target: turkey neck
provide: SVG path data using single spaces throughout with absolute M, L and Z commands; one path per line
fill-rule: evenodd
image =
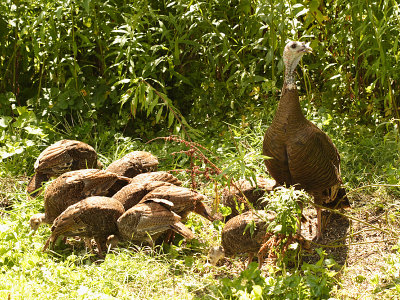
M 296 128 L 300 127 L 299 126 L 301 122 L 306 122 L 306 118 L 304 116 L 300 106 L 298 92 L 294 81 L 288 81 L 285 75 L 285 80 L 281 96 L 276 113 L 274 118 L 273 123 L 277 123 L 285 126 L 290 125 L 288 126 L 292 125 Z

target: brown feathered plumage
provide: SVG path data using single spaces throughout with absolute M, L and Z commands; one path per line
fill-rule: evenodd
M 157 199 L 165 199 L 171 201 L 173 204 L 172 211 L 179 215 L 184 221 L 190 212 L 194 212 L 206 218 L 211 221 L 214 221 L 216 217 L 212 216 L 211 209 L 203 202 L 207 198 L 203 195 L 187 188 L 173 185 L 168 186 L 161 186 L 153 190 L 144 197 L 140 202 L 141 203 L 145 202 L 148 199 L 156 198 Z
M 161 186 L 165 186 L 172 185 L 171 183 L 162 181 L 145 181 L 143 182 L 133 182 L 129 184 L 124 187 L 113 196 L 113 198 L 121 202 L 126 210 L 130 209 L 130 208 L 139 203 L 142 198 L 150 192 L 155 189 Z
M 98 159 L 96 151 L 89 145 L 80 141 L 70 140 L 61 140 L 46 148 L 38 157 L 34 165 L 35 173 L 28 184 L 27 191 L 31 196 L 37 196 L 38 194 L 36 190 L 40 188 L 43 182 L 48 180 L 51 177 L 60 175 L 68 171 L 90 168 L 102 168 L 102 164 Z
M 315 202 L 320 205 L 335 201 L 340 186 L 342 182 L 340 174 L 340 155 L 329 137 L 316 126 L 305 118 L 300 106 L 298 93 L 295 83 L 295 69 L 303 54 L 312 50 L 306 44 L 299 42 L 289 42 L 286 46 L 284 52 L 285 74 L 285 80 L 280 101 L 272 123 L 265 133 L 263 145 L 263 154 L 271 158 L 264 161 L 270 174 L 279 185 L 296 185 L 298 189 L 303 189 L 313 195 Z M 322 237 L 321 226 L 321 210 L 317 207 L 317 238 Z
M 225 256 L 232 256 L 240 254 L 248 254 L 249 257 L 247 266 L 250 264 L 254 256 L 259 250 L 262 245 L 265 241 L 266 232 L 269 221 L 273 221 L 275 217 L 275 214 L 271 212 L 267 212 L 260 210 L 255 212 L 249 211 L 234 217 L 227 222 L 224 227 L 221 234 L 221 247 L 215 247 L 210 249 L 209 257 L 211 263 L 215 265 L 219 259 Z M 259 267 L 260 269 L 263 262 L 263 258 L 259 256 Z M 254 221 L 254 232 L 252 233 L 249 227 Z
M 139 174 L 149 172 L 156 171 L 158 166 L 158 160 L 155 156 L 148 152 L 142 151 L 134 151 L 127 154 L 120 159 L 116 160 L 108 166 L 106 170 L 117 174 L 123 176 L 132 178 Z M 112 196 L 122 188 L 126 184 L 122 181 L 117 180 L 115 184 L 111 187 L 109 191 L 108 196 Z
M 65 173 L 54 180 L 46 189 L 44 196 L 44 205 L 45 213 L 33 215 L 29 223 L 34 231 L 42 223 L 46 223 L 51 224 L 67 207 L 80 201 L 81 200 L 90 196 L 100 196 L 105 195 L 110 187 L 114 184 L 117 179 L 124 180 L 128 183 L 130 179 L 110 172 L 98 169 L 86 169 L 82 170 L 78 170 Z
M 131 183 L 136 182 L 141 183 L 151 181 L 161 181 L 168 182 L 175 185 L 179 186 L 183 183 L 180 180 L 173 175 L 168 172 L 164 171 L 154 171 L 156 172 L 151 172 L 143 173 L 139 174 L 132 178 Z
M 172 230 L 180 234 L 187 239 L 193 239 L 194 236 L 190 229 L 184 226 L 179 215 L 172 211 L 173 203 L 164 199 L 148 199 L 145 201 L 136 205 L 125 212 L 117 221 L 119 232 L 123 239 L 136 242 L 148 242 L 152 245 L 160 234 L 168 230 Z
M 129 177 L 133 177 L 139 174 L 147 172 L 155 171 L 158 166 L 158 161 L 157 157 L 150 153 L 145 151 L 134 151 L 127 154 L 120 159 L 116 160 L 107 167 L 107 171 L 108 171 L 124 176 Z
M 100 255 L 106 248 L 106 240 L 111 235 L 118 235 L 117 220 L 125 211 L 121 203 L 114 199 L 106 197 L 94 196 L 82 200 L 70 206 L 55 219 L 51 228 L 52 232 L 43 249 L 44 251 L 56 241 L 59 236 L 64 236 L 68 237 L 77 236 L 85 238 L 94 238 Z
M 274 180 L 270 179 L 266 179 L 261 177 L 257 177 L 256 182 L 252 182 L 248 180 L 244 179 L 239 180 L 233 183 L 229 187 L 225 187 L 222 193 L 221 198 L 221 202 L 223 205 L 231 208 L 232 213 L 225 218 L 228 220 L 235 216 L 239 214 L 238 208 L 244 207 L 242 213 L 250 209 L 249 205 L 245 199 L 244 200 L 243 194 L 252 205 L 254 209 L 260 209 L 264 208 L 267 204 L 267 202 L 261 202 L 262 198 L 265 194 L 272 191 L 276 184 Z

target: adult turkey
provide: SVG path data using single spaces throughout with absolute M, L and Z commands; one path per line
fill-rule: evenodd
M 156 171 L 159 163 L 157 158 L 149 152 L 143 151 L 134 151 L 127 154 L 121 158 L 115 161 L 108 166 L 106 170 L 122 176 L 128 177 L 132 178 L 139 174 L 149 172 Z M 112 196 L 117 192 L 125 185 L 124 181 L 117 180 L 114 184 L 109 190 L 108 196 Z
M 27 191 L 30 196 L 34 197 L 38 195 L 38 190 L 42 185 L 43 182 L 48 180 L 54 176 L 58 176 L 69 171 L 90 168 L 97 168 L 101 169 L 102 165 L 94 148 L 84 142 L 64 139 L 57 142 L 51 145 L 41 152 L 34 165 L 35 173 L 33 177 L 30 180 L 27 187 Z
M 122 204 L 115 199 L 99 196 L 92 196 L 84 199 L 70 206 L 55 219 L 51 228 L 52 233 L 46 242 L 43 251 L 45 250 L 55 242 L 59 236 L 72 237 L 78 236 L 87 239 L 94 238 L 97 246 L 99 255 L 102 256 L 102 252 L 106 249 L 106 243 L 109 236 L 112 240 L 118 233 L 117 220 L 125 211 Z
M 303 189 L 312 195 L 316 204 L 322 205 L 336 201 L 338 203 L 346 192 L 340 188 L 342 181 L 340 173 L 340 155 L 329 137 L 315 125 L 306 119 L 300 106 L 298 93 L 295 82 L 295 69 L 302 56 L 313 51 L 305 42 L 291 41 L 284 48 L 283 57 L 285 68 L 285 77 L 279 104 L 272 122 L 265 134 L 263 144 L 263 154 L 271 158 L 265 160 L 265 164 L 270 174 L 276 181 L 278 185 L 296 185 L 298 189 Z M 321 208 L 317 207 L 317 239 L 322 239 Z
M 129 183 L 130 179 L 104 170 L 96 169 L 84 169 L 65 173 L 54 180 L 51 184 L 47 186 L 44 196 L 44 207 L 45 213 L 39 213 L 32 216 L 30 220 L 30 225 L 33 230 L 35 230 L 43 223 L 51 224 L 63 211 L 71 205 L 76 203 L 90 196 L 103 196 L 107 193 L 109 188 L 114 184 L 117 179 L 121 180 L 125 180 L 126 183 Z

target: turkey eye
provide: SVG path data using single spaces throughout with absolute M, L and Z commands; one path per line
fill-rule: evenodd
M 296 48 L 296 44 L 292 44 L 291 47 L 291 48 L 295 49 Z

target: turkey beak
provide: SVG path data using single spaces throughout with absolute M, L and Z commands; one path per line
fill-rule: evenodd
M 303 49 L 300 51 L 307 53 L 312 53 L 312 49 L 309 45 L 311 44 L 309 43 L 305 44 L 303 44 Z

